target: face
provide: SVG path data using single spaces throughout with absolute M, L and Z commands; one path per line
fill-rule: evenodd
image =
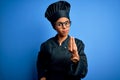
M 68 35 L 70 28 L 70 20 L 69 19 L 65 17 L 62 17 L 58 19 L 55 24 L 55 30 L 57 31 L 58 35 L 62 37 L 66 37 Z

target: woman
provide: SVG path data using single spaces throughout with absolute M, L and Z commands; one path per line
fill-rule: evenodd
M 87 60 L 86 56 L 84 52 L 84 43 L 80 40 L 76 38 L 72 37 L 67 34 L 69 34 L 70 26 L 71 22 L 69 16 L 70 8 L 70 4 L 68 2 L 64 1 L 59 1 L 54 3 L 50 5 L 49 5 L 45 13 L 45 17 L 51 22 L 52 26 L 57 33 L 56 36 L 49 39 L 43 43 L 42 42 L 41 47 L 38 56 L 37 62 L 38 80 L 80 80 L 80 79 L 85 77 L 87 73 L 88 69 L 87 71 L 88 64 L 87 66 Z

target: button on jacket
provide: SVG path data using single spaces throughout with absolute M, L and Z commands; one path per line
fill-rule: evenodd
M 57 34 L 56 36 L 51 38 L 45 42 L 41 44 L 41 46 L 40 50 L 38 54 L 37 65 L 38 76 L 38 80 L 40 80 L 40 78 L 45 77 L 46 77 L 46 80 L 80 80 L 80 79 L 85 77 L 87 73 L 88 69 L 87 70 L 88 65 L 87 64 L 87 60 L 86 56 L 84 52 L 84 43 L 80 40 L 76 38 L 75 39 L 76 44 L 78 49 L 78 53 L 80 57 L 80 61 L 76 63 L 72 62 L 71 60 L 72 52 L 71 54 L 68 50 L 68 44 L 70 37 L 69 35 L 66 40 L 60 45 L 59 44 L 57 38 Z

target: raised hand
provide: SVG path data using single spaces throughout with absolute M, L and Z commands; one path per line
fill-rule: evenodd
M 46 80 L 46 77 L 43 77 L 39 80 Z
M 76 42 L 75 44 L 75 39 L 72 37 L 71 36 L 68 44 L 68 49 L 72 54 L 71 60 L 74 62 L 78 62 L 80 59 L 78 52 Z

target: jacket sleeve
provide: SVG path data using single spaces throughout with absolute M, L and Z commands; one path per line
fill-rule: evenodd
M 71 75 L 75 77 L 75 76 L 80 78 L 84 78 L 86 75 L 88 71 L 88 67 L 86 54 L 84 52 L 84 45 L 82 41 L 76 41 L 76 42 L 78 49 L 78 53 L 80 57 L 80 61 L 76 63 L 71 62 L 71 66 L 70 71 Z
M 37 61 L 37 68 L 38 76 L 38 80 L 40 80 L 40 78 L 45 77 L 46 77 L 47 68 L 48 62 L 47 63 L 48 59 L 46 53 L 45 45 L 43 44 L 42 43 L 40 50 L 38 54 Z

